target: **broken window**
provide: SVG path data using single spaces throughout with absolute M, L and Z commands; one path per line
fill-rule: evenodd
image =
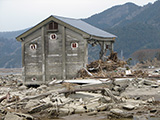
M 106 49 L 110 48 L 108 47 L 110 46 L 106 44 Z
M 49 23 L 49 30 L 52 30 L 53 28 L 53 22 Z
M 72 44 L 71 42 L 71 48 L 74 49 L 78 48 L 78 43 L 77 42 L 73 42 Z
M 58 29 L 58 23 L 54 22 L 54 29 Z
M 37 44 L 33 43 L 31 44 L 30 45 L 30 49 L 32 50 L 36 50 L 37 48 Z
M 48 26 L 49 30 L 58 29 L 58 23 L 54 22 L 50 22 L 52 23 L 49 23 L 49 28 Z
M 52 40 L 56 40 L 57 39 L 57 35 L 54 33 L 55 34 L 50 34 L 49 38 Z

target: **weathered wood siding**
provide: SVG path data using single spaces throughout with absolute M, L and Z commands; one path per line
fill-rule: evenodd
M 22 43 L 23 53 L 22 52 L 23 59 L 22 64 L 23 62 L 24 71 L 23 75 L 25 76 L 24 80 L 25 78 L 26 83 L 34 84 L 35 83 L 43 83 L 51 81 L 55 79 L 72 79 L 76 77 L 77 77 L 77 72 L 83 67 L 87 64 L 88 55 L 87 42 L 82 36 L 82 35 L 75 32 L 69 28 L 65 28 L 65 27 L 59 24 L 58 25 L 58 29 L 56 30 L 48 30 L 48 24 L 31 34 L 27 37 L 25 39 L 25 43 Z M 51 33 L 55 33 L 57 35 L 57 39 L 54 40 L 49 37 Z M 37 49 L 33 50 L 29 49 L 31 44 L 35 44 L 37 45 Z M 71 46 L 72 42 L 73 44 L 74 42 L 78 43 L 78 47 L 74 49 Z
M 24 73 L 23 73 L 25 76 L 25 81 L 30 82 L 34 82 L 32 83 L 39 81 L 39 82 L 42 81 L 42 52 L 41 35 L 41 31 L 40 29 L 38 30 L 37 31 L 33 33 L 29 36 L 25 38 L 25 42 L 23 48 L 24 46 L 24 52 L 21 54 L 25 54 L 22 56 L 24 56 L 23 60 L 24 64 Z M 32 44 L 36 44 L 37 45 L 37 49 L 34 50 L 30 49 L 30 45 Z
M 47 32 L 45 39 L 47 40 L 45 40 L 46 42 L 46 80 L 49 81 L 53 80 L 54 79 L 62 79 L 62 26 L 58 25 L 58 31 L 56 32 Z M 54 33 L 59 37 L 55 40 L 53 40 L 49 38 L 50 34 L 51 34 Z M 47 29 L 47 26 L 46 27 Z
M 84 57 L 88 57 L 86 56 L 85 55 L 85 42 L 82 36 L 82 35 L 79 34 L 69 29 L 66 29 L 66 78 L 69 79 L 75 78 L 77 75 L 78 70 L 80 70 L 84 65 L 85 64 Z M 71 43 L 72 43 L 74 42 L 78 43 L 78 48 L 72 49 L 71 47 Z

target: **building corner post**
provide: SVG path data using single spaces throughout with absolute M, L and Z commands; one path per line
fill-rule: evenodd
M 23 84 L 25 84 L 26 80 L 25 76 L 26 76 L 25 72 L 26 74 L 25 65 L 25 45 L 23 41 L 21 44 L 22 49 L 21 50 L 22 54 L 21 52 L 22 56 L 22 74 Z
M 63 35 L 62 40 L 62 79 L 65 80 L 66 78 L 66 29 L 63 25 L 62 30 L 62 37 Z
M 105 45 L 104 41 L 100 43 L 99 43 L 101 47 L 101 50 L 99 54 L 99 58 L 103 61 L 104 61 L 104 57 L 105 49 Z
M 115 43 L 111 42 L 110 52 L 111 54 L 114 50 L 114 44 Z
M 46 83 L 46 64 L 45 60 L 46 62 L 45 48 L 45 28 L 44 25 L 41 29 L 42 33 L 41 31 L 42 39 L 42 79 L 43 83 Z
M 88 41 L 86 40 L 84 40 L 84 62 L 83 67 L 87 67 L 86 66 L 88 63 Z

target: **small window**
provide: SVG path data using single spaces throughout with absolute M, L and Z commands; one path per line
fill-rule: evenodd
M 78 43 L 77 42 L 73 42 L 72 44 L 71 42 L 71 48 L 74 49 L 78 48 Z
M 58 38 L 56 34 L 54 33 L 55 34 L 50 34 L 49 38 L 52 40 L 56 40 Z
M 106 43 L 106 49 L 110 48 L 109 47 Z
M 54 22 L 50 22 L 52 23 L 49 23 L 49 30 L 58 29 L 58 23 Z
M 32 81 L 36 81 L 37 79 L 38 78 L 35 77 L 31 78 Z
M 36 50 L 37 48 L 37 44 L 30 44 L 30 49 L 32 50 Z
M 58 23 L 54 22 L 54 29 L 58 29 Z
M 49 23 L 49 30 L 52 30 L 53 28 L 53 22 Z

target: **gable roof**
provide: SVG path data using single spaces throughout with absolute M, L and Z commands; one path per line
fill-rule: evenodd
M 54 21 L 65 26 L 66 27 L 70 27 L 70 28 L 75 30 L 80 33 L 85 34 L 84 36 L 88 35 L 89 37 L 87 38 L 94 39 L 92 38 L 99 40 L 99 39 L 103 40 L 112 39 L 114 40 L 116 37 L 116 36 L 112 34 L 95 27 L 79 19 L 68 18 L 57 16 L 52 15 L 40 23 L 33 27 L 17 37 L 16 39 L 19 41 L 21 41 L 21 38 L 25 37 L 31 33 L 35 31 L 44 25 L 51 21 Z
M 62 21 L 71 25 L 76 28 L 81 30 L 91 35 L 102 37 L 112 37 L 110 38 L 115 37 L 116 37 L 116 36 L 112 34 L 102 30 L 91 25 L 79 19 L 67 18 L 56 16 L 52 16 Z

